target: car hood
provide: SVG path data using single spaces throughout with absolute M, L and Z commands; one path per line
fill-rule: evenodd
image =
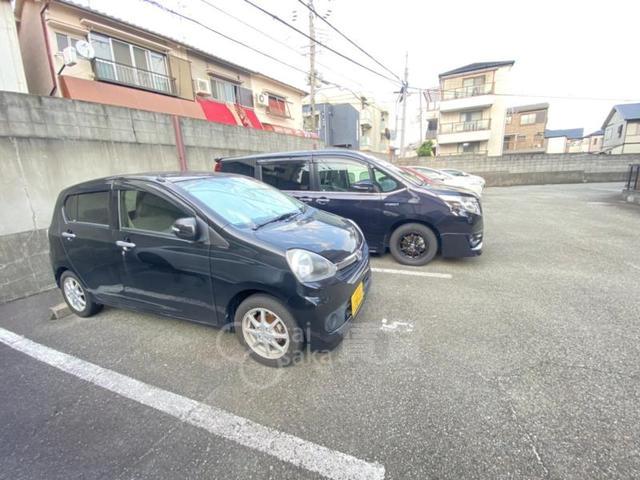
M 292 248 L 298 248 L 314 252 L 325 257 L 334 263 L 339 262 L 354 252 L 364 240 L 358 230 L 351 221 L 329 213 L 308 207 L 305 212 L 292 219 L 269 224 L 255 231 L 255 236 L 260 240 L 285 251 Z
M 426 185 L 419 187 L 414 187 L 414 189 L 423 192 L 427 192 L 433 195 L 447 195 L 456 194 L 461 195 L 472 196 L 479 200 L 480 200 L 480 196 L 476 193 L 466 188 L 451 185 L 443 184 L 434 184 L 432 185 Z

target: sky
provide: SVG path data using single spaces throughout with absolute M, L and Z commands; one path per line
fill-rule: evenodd
M 640 17 L 640 2 L 627 0 L 592 1 L 588 0 L 535 0 L 531 2 L 489 0 L 477 1 L 463 0 L 434 2 L 426 0 L 314 0 L 317 11 L 328 15 L 330 22 L 398 76 L 403 76 L 405 52 L 408 54 L 409 84 L 423 89 L 438 85 L 438 73 L 474 62 L 505 60 L 515 60 L 507 90 L 514 96 L 507 99 L 508 106 L 550 102 L 548 128 L 584 128 L 586 134 L 599 129 L 614 103 L 640 102 L 640 42 L 636 20 Z M 166 30 L 175 38 L 200 47 L 225 59 L 308 90 L 304 71 L 308 70 L 308 40 L 242 0 L 72 0 L 112 14 L 141 27 Z M 344 86 L 345 97 L 360 92 L 388 107 L 393 117 L 399 83 L 384 79 L 339 57 L 320 46 L 317 69 L 324 80 Z M 308 32 L 308 12 L 298 0 L 250 0 L 302 30 Z M 317 19 L 319 38 L 330 47 L 379 72 L 391 75 Z M 178 19 L 152 2 L 181 13 L 290 65 L 286 66 L 184 19 Z M 418 142 L 418 96 L 409 98 L 407 116 L 409 124 L 407 142 Z

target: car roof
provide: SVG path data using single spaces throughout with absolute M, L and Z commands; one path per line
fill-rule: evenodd
M 326 148 L 328 149 L 293 151 L 274 152 L 232 157 L 225 157 L 217 158 L 218 161 L 240 161 L 257 162 L 262 160 L 279 159 L 293 159 L 301 157 L 307 157 L 312 155 L 317 156 L 329 156 L 333 155 L 350 156 L 362 159 L 371 160 L 376 160 L 375 158 L 367 155 L 363 155 L 362 152 L 347 149 L 337 148 Z
M 201 178 L 208 178 L 238 176 L 234 174 L 218 172 L 208 172 L 204 171 L 200 172 L 185 172 L 174 171 L 170 172 L 149 172 L 133 174 L 125 174 L 108 176 L 94 179 L 69 186 L 66 191 L 91 189 L 93 187 L 99 187 L 117 180 L 138 180 L 156 183 L 164 183 L 168 182 L 173 183 Z

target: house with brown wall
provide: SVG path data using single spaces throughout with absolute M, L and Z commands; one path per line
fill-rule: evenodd
M 544 133 L 547 125 L 549 103 L 540 103 L 531 105 L 511 107 L 508 108 L 505 123 L 504 143 L 503 150 L 504 153 L 544 153 L 546 148 Z

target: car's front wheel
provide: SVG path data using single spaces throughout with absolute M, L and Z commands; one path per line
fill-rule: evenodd
M 239 342 L 249 350 L 252 357 L 261 363 L 273 367 L 281 367 L 290 365 L 301 359 L 302 350 L 304 343 L 304 334 L 287 308 L 274 298 L 263 294 L 256 294 L 249 297 L 242 302 L 236 311 L 234 320 L 236 334 Z
M 428 227 L 422 224 L 414 223 L 409 223 L 400 226 L 394 230 L 390 238 L 389 248 L 392 255 L 398 262 L 406 265 L 417 266 L 421 266 L 430 262 L 436 255 L 438 248 L 438 242 L 435 233 Z
M 88 317 L 98 312 L 103 306 L 94 301 L 90 293 L 88 293 L 77 276 L 72 272 L 67 270 L 60 276 L 60 284 L 64 299 L 67 304 L 73 313 L 81 317 Z

